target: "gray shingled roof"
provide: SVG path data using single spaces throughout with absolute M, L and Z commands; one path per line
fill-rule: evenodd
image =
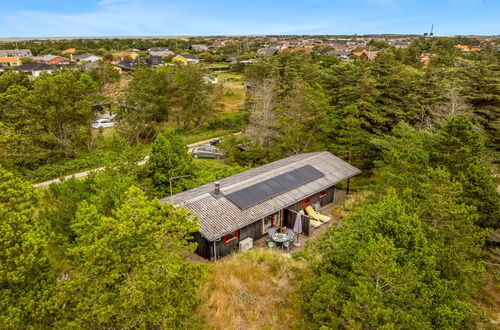
M 172 199 L 168 197 L 161 200 L 161 203 L 174 202 L 175 207 L 184 207 L 190 210 L 199 217 L 199 233 L 210 241 L 214 240 L 254 222 L 266 216 L 293 204 L 360 173 L 361 171 L 328 152 L 317 152 L 291 156 L 220 180 L 221 196 L 214 195 L 214 182 L 174 195 Z M 243 210 L 239 208 L 224 196 L 231 193 L 305 165 L 310 165 L 324 173 L 324 176 L 276 196 Z

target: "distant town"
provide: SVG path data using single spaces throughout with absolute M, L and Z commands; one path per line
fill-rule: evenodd
M 23 72 L 35 78 L 43 72 L 50 73 L 54 70 L 77 67 L 87 71 L 98 66 L 98 62 L 110 62 L 120 73 L 133 71 L 137 65 L 142 64 L 151 67 L 176 64 L 201 64 L 214 71 L 225 71 L 237 66 L 243 67 L 264 57 L 277 55 L 285 50 L 338 57 L 341 61 L 348 62 L 361 58 L 372 61 L 380 50 L 393 47 L 397 49 L 409 47 L 412 41 L 423 36 L 397 36 L 393 35 L 371 36 L 355 36 L 250 36 L 228 37 L 189 37 L 153 38 L 149 37 L 129 38 L 53 38 L 44 38 L 35 40 L 23 39 L 3 39 L 0 46 L 0 64 L 0 74 L 7 69 Z M 454 37 L 465 41 L 455 45 L 456 49 L 463 52 L 480 52 L 487 48 L 495 47 L 500 51 L 499 36 L 480 37 Z M 428 67 L 435 54 L 430 52 L 417 54 L 423 67 Z M 433 33 L 425 33 L 423 38 L 433 38 Z M 32 46 L 28 48 L 22 48 L 18 45 Z M 67 44 L 69 48 L 61 48 Z

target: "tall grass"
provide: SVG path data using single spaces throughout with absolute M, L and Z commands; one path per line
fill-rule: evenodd
M 300 327 L 301 321 L 301 305 L 294 279 L 296 273 L 301 271 L 301 265 L 296 261 L 280 253 L 261 249 L 242 253 L 237 253 L 214 264 L 212 275 L 205 285 L 202 290 L 202 303 L 198 312 L 203 319 L 204 327 L 208 329 L 289 329 Z

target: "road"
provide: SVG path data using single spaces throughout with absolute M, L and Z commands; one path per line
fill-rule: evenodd
M 33 187 L 38 188 L 42 188 L 47 186 L 53 183 L 57 183 L 71 178 L 84 178 L 90 174 L 90 173 L 97 172 L 104 170 L 106 167 L 97 168 L 81 172 L 69 175 L 54 179 L 39 183 L 33 185 Z M 188 145 L 188 152 L 191 152 L 193 148 L 200 145 L 209 144 L 211 140 L 216 139 L 214 138 L 196 142 Z M 149 156 L 146 156 L 144 159 L 138 162 L 138 165 L 143 165 L 147 163 Z M 241 131 L 233 134 L 234 135 L 241 135 Z M 216 137 L 219 138 L 221 137 Z

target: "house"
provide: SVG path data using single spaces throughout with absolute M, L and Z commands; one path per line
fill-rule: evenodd
M 12 68 L 12 71 L 19 72 L 23 72 L 28 75 L 35 77 L 37 77 L 43 72 L 45 72 L 50 74 L 53 70 L 52 66 L 48 65 L 49 64 L 41 63 L 34 62 L 32 63 L 28 63 L 17 66 Z
M 131 59 L 133 60 L 140 56 L 136 52 L 128 51 L 121 51 L 123 52 L 112 53 L 113 57 L 119 59 L 119 61 L 124 61 L 122 60 Z
M 207 46 L 202 44 L 198 44 L 196 45 L 191 45 L 190 49 L 191 49 L 198 52 L 204 52 L 209 50 Z
M 33 57 L 31 50 L 27 49 L 13 49 L 9 50 L 0 50 L 0 57 L 17 57 L 21 58 L 28 57 L 30 58 Z
M 192 54 L 179 54 L 172 59 L 173 62 L 184 63 L 182 64 L 194 63 L 198 63 L 200 62 L 200 58 L 199 60 L 196 55 Z
M 53 55 L 49 54 L 49 55 L 33 57 L 33 61 L 39 63 L 44 63 L 48 65 L 60 64 L 64 64 L 69 63 L 68 59 L 61 56 Z
M 124 60 L 113 64 L 115 68 L 116 68 L 121 72 L 128 72 L 134 70 L 135 66 L 138 61 L 138 59 L 126 59 Z
M 226 59 L 231 60 L 233 60 L 237 58 L 243 56 L 240 54 L 229 54 L 225 55 Z
M 261 48 L 257 51 L 257 55 L 260 56 L 273 56 L 277 54 L 278 52 L 278 50 L 273 48 Z
M 461 44 L 457 45 L 454 47 L 461 51 L 466 52 L 467 52 L 471 51 L 470 47 L 466 45 L 459 45 Z
M 102 57 L 94 55 L 95 54 L 81 54 L 83 55 L 79 55 L 73 56 L 73 59 L 77 62 L 97 62 L 102 60 Z
M 69 48 L 67 49 L 66 49 L 61 52 L 63 54 L 61 55 L 68 54 L 72 54 L 77 50 L 74 48 Z
M 371 61 L 372 59 L 373 61 L 379 52 L 380 51 L 365 51 L 367 50 L 361 52 L 363 53 L 359 56 L 362 58 L 364 58 Z
M 167 48 L 155 47 L 149 49 L 148 52 L 151 57 L 152 56 L 159 56 L 164 57 L 168 56 L 175 55 L 175 53 L 171 51 Z M 159 49 L 157 50 L 150 50 L 152 49 Z
M 422 64 L 423 69 L 424 68 L 428 68 L 430 64 L 432 57 L 436 56 L 436 54 L 426 53 L 422 53 L 419 59 Z
M 346 59 L 351 55 L 351 52 L 345 51 L 332 50 L 330 51 L 322 52 L 323 55 L 332 55 L 337 56 L 341 58 Z
M 19 58 L 20 57 L 0 57 L 0 67 L 5 67 L 18 66 L 22 64 Z
M 293 228 L 297 212 L 309 206 L 325 206 L 335 199 L 335 185 L 362 172 L 329 152 L 315 152 L 291 156 L 223 179 L 218 182 L 203 185 L 161 200 L 162 203 L 171 203 L 177 208 L 182 207 L 192 211 L 192 215 L 199 218 L 199 229 L 194 238 L 198 244 L 196 252 L 205 258 L 214 260 L 237 250 L 239 241 L 247 239 L 257 240 L 266 235 L 268 230 L 273 227 L 282 227 Z M 303 233 L 307 235 L 311 234 L 311 221 L 307 216 L 303 216 Z
M 151 56 L 146 59 L 146 64 L 151 67 L 152 66 L 158 66 L 163 64 L 163 56 Z

